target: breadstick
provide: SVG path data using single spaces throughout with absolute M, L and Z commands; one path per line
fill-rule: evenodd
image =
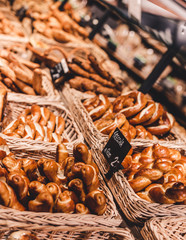
M 36 95 L 34 89 L 31 87 L 27 85 L 21 81 L 17 79 L 14 81 L 14 82 L 19 89 L 24 93 L 31 95 Z

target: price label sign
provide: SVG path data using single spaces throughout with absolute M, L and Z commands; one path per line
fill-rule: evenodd
M 106 175 L 107 179 L 110 179 L 114 173 L 123 168 L 121 164 L 124 159 L 130 150 L 131 149 L 131 145 L 123 135 L 119 129 L 120 128 L 116 128 L 114 132 L 107 143 L 102 152 L 104 156 L 108 162 L 110 166 L 110 169 Z
M 141 4 L 142 0 L 132 0 L 128 1 L 128 12 L 130 16 L 135 18 L 136 19 L 140 22 L 141 22 Z
M 54 82 L 65 74 L 66 74 L 70 71 L 69 70 L 66 60 L 63 58 L 60 63 L 56 64 L 56 66 L 55 67 L 50 69 L 50 73 L 52 78 L 53 83 Z

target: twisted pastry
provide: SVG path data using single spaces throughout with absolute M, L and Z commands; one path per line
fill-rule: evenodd
M 31 159 L 22 159 L 22 165 L 23 169 L 30 181 L 38 181 L 39 177 L 41 180 L 40 176 L 41 178 L 41 175 L 38 168 L 36 161 L 35 161 Z
M 4 165 L 8 172 L 14 172 L 12 171 L 16 172 L 14 171 L 18 172 L 21 172 L 22 165 L 22 161 L 20 160 L 15 159 L 14 157 L 9 156 L 5 157 L 2 161 L 3 165 Z
M 56 124 L 55 133 L 59 135 L 61 135 L 63 133 L 65 126 L 65 121 L 63 117 L 58 116 L 57 118 L 56 116 Z
M 88 208 L 89 208 L 91 212 L 96 214 L 101 215 L 105 212 L 106 208 L 106 199 L 104 194 L 102 194 L 104 193 L 98 190 L 94 190 L 96 191 L 93 191 L 87 194 L 86 199 L 86 204 Z
M 61 143 L 62 144 L 58 144 L 57 149 L 56 157 L 56 161 L 60 164 L 62 164 L 64 160 L 68 157 L 69 157 L 69 155 L 67 149 L 65 145 Z
M 117 113 L 118 112 L 119 112 L 123 113 L 126 117 L 130 117 L 133 116 L 139 112 L 145 107 L 147 103 L 147 99 L 145 95 L 142 93 L 137 91 L 133 91 L 131 92 L 130 92 L 118 97 L 113 103 L 113 111 Z
M 29 113 L 31 113 L 31 120 L 34 122 L 38 123 L 40 121 L 41 115 L 41 108 L 37 105 L 32 105 L 31 109 L 27 109 L 24 111 L 28 111 L 28 114 L 26 114 L 26 117 Z
M 50 117 L 51 112 L 50 111 L 49 109 L 45 107 L 41 107 L 40 110 L 41 108 L 41 117 L 39 121 L 40 124 L 44 126 L 46 126 L 48 121 Z
M 32 181 L 31 183 L 30 181 L 29 188 L 29 192 L 31 197 L 34 198 L 39 194 L 42 192 L 46 192 L 48 191 L 46 185 L 38 181 Z
M 54 204 L 53 202 L 53 198 L 49 191 L 43 191 L 41 192 L 40 192 L 34 200 L 30 200 L 28 203 L 28 208 L 30 211 L 39 212 L 52 212 Z
M 75 212 L 79 214 L 89 214 L 90 212 L 88 208 L 83 204 L 81 203 L 77 203 L 75 207 Z
M 35 137 L 36 130 L 35 127 L 34 123 L 31 121 L 27 120 L 27 123 L 25 125 L 23 138 L 28 139 L 29 139 L 33 140 Z
M 99 182 L 98 176 L 94 167 L 90 165 L 84 165 L 81 169 L 82 178 L 85 185 L 86 190 L 87 192 L 91 192 L 97 189 L 98 188 L 100 183 Z
M 54 132 L 56 122 L 56 118 L 55 113 L 54 115 L 51 111 L 50 117 L 47 124 L 47 128 L 50 130 L 52 131 L 50 132 Z
M 69 189 L 70 190 L 74 192 L 79 198 L 81 202 L 85 202 L 86 195 L 85 193 L 83 181 L 80 179 L 74 179 L 70 181 L 68 185 Z
M 5 182 L 0 181 L 0 203 L 6 207 L 9 207 L 17 210 L 24 211 L 25 209 L 23 205 L 19 202 L 13 189 Z
M 97 166 L 93 161 L 92 156 L 92 154 L 90 150 L 88 150 L 88 148 L 84 143 L 80 143 L 76 145 L 74 145 L 73 150 L 73 156 L 74 156 L 76 161 L 78 162 L 82 162 L 86 164 L 92 165 L 95 169 L 98 174 L 99 172 L 99 170 Z
M 71 196 L 71 195 L 70 191 L 65 191 L 59 195 L 55 203 L 55 210 L 56 212 L 69 213 L 73 213 L 75 209 L 75 204 Z
M 36 122 L 34 123 L 35 129 L 35 135 L 34 140 L 41 141 L 45 140 L 44 139 L 45 133 L 44 127 L 40 124 Z
M 58 198 L 61 193 L 61 188 L 57 184 L 53 182 L 49 182 L 46 186 L 48 190 L 51 194 L 53 198 L 54 202 L 55 202 L 57 198 Z
M 19 173 L 12 172 L 8 174 L 7 183 L 13 188 L 17 195 L 19 201 L 24 204 L 26 203 L 28 197 L 29 185 L 29 179 L 25 176 Z
M 62 185 L 60 184 L 65 184 L 67 180 L 64 174 L 64 170 L 60 168 L 60 165 L 56 162 L 54 160 L 42 158 L 38 161 L 38 166 L 44 174 L 48 179 L 49 181 L 54 182 L 60 186 Z

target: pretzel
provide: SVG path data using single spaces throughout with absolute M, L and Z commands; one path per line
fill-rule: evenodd
M 143 93 L 137 91 L 134 91 L 127 93 L 117 98 L 116 99 L 113 103 L 113 108 L 114 112 L 120 112 L 124 114 L 125 114 L 126 117 L 130 117 L 133 116 L 142 110 L 145 106 L 147 102 L 147 98 L 146 97 Z
M 104 118 L 102 118 L 94 122 L 95 127 L 102 133 L 105 134 L 109 135 L 111 131 L 113 131 L 116 127 L 120 128 L 125 122 L 126 121 L 126 117 L 121 113 L 116 114 L 114 113 L 111 114 Z
M 148 126 L 147 129 L 150 133 L 158 136 L 163 135 L 169 132 L 170 131 L 174 124 L 175 119 L 174 118 L 172 115 L 165 111 L 164 112 L 163 114 L 155 125 L 155 122 L 153 126 Z
M 151 118 L 148 120 L 144 122 L 143 123 L 144 126 L 149 125 L 155 122 L 163 115 L 163 110 L 164 112 L 163 107 L 160 103 L 156 103 L 155 101 L 155 110 Z
M 144 122 L 148 121 L 153 116 L 155 109 L 155 105 L 154 101 L 150 100 L 148 102 L 147 100 L 147 105 L 136 115 L 129 120 L 130 124 L 135 125 L 137 125 Z
M 109 107 L 110 105 L 109 98 L 108 100 L 107 96 L 105 96 L 101 94 L 99 96 L 99 102 L 97 106 L 93 109 L 90 111 L 89 112 L 90 117 L 94 120 L 97 119 L 103 115 Z

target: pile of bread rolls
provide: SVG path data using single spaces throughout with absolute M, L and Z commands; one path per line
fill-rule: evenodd
M 158 138 L 155 136 L 161 137 L 168 133 L 174 125 L 174 119 L 172 115 L 165 111 L 161 104 L 148 99 L 146 95 L 138 91 L 132 91 L 118 97 L 111 103 L 106 95 L 99 94 L 101 95 L 96 95 L 83 101 L 84 106 L 93 120 L 96 127 L 101 133 L 109 135 L 114 131 L 116 127 L 120 128 L 120 129 L 124 135 L 129 141 L 134 138 L 139 138 L 156 140 Z
M 29 159 L 17 159 L 13 153 L 4 151 L 7 146 L 4 139 L 0 138 L 1 149 L 0 152 L 0 202 L 3 206 L 23 211 L 24 210 L 28 210 L 38 212 L 51 212 L 74 213 L 80 213 L 84 214 L 91 213 L 102 215 L 106 209 L 106 199 L 104 193 L 98 189 L 100 185 L 98 177 L 98 169 L 94 162 L 93 162 L 91 153 L 85 144 L 81 143 L 73 147 L 73 157 L 70 157 L 66 148 L 63 144 L 58 145 L 57 156 L 57 161 L 50 159 L 41 158 L 37 161 Z
M 179 151 L 159 145 L 158 143 L 154 145 L 146 148 L 140 152 L 134 153 L 131 155 L 127 155 L 122 164 L 124 168 L 123 171 L 128 180 L 129 184 L 137 194 L 140 197 L 152 203 L 154 202 L 167 204 L 171 204 L 175 203 L 180 204 L 186 204 L 186 157 L 182 155 Z
M 60 143 L 68 141 L 62 137 L 65 127 L 65 121 L 63 117 L 59 116 L 57 116 L 47 108 L 45 107 L 41 107 L 37 105 L 32 105 L 31 107 L 27 108 L 19 115 L 17 119 L 13 120 L 3 131 L 3 134 L 7 135 L 7 136 L 27 139 L 40 141 L 53 142 Z

